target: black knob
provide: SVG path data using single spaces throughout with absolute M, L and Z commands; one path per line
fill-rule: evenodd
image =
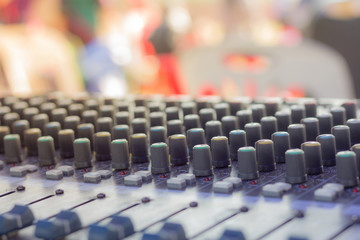
M 301 145 L 301 149 L 304 151 L 305 159 L 306 170 L 307 174 L 312 175 L 319 174 L 323 172 L 322 158 L 321 151 L 321 146 L 319 142 L 309 141 L 311 142 L 305 142 Z
M 88 168 L 92 166 L 92 163 L 91 163 L 93 156 L 90 145 L 90 140 L 86 138 L 78 138 L 73 142 L 74 156 L 74 162 L 75 168 L 80 169 L 84 168 Z
M 266 116 L 268 117 L 263 117 L 261 120 L 262 138 L 267 139 L 271 139 L 271 135 L 275 132 L 277 131 L 277 119 L 273 116 Z
M 238 176 L 243 180 L 251 180 L 256 179 L 259 177 L 259 173 L 257 165 L 256 156 L 256 151 L 254 147 L 243 147 L 238 149 Z
M 116 125 L 130 125 L 130 117 L 129 112 L 121 111 L 122 112 L 117 112 L 115 115 L 115 121 Z
M 333 122 L 334 126 L 339 125 L 344 125 L 346 120 L 346 115 L 345 108 L 343 107 L 332 107 L 330 110 L 331 115 L 332 113 L 333 118 Z
M 200 128 L 201 126 L 199 115 L 195 114 L 189 114 L 184 117 L 184 123 L 185 131 L 186 131 L 192 128 Z
M 59 139 L 58 134 L 61 128 L 60 123 L 58 122 L 49 122 L 45 127 L 45 135 L 51 136 L 52 137 L 54 141 L 55 149 L 58 149 L 59 147 Z
M 193 148 L 195 145 L 204 144 L 206 143 L 204 130 L 201 128 L 193 128 L 195 129 L 190 129 L 187 133 L 187 137 L 189 144 L 189 152 L 191 158 L 193 155 Z
M 140 133 L 136 134 L 131 135 L 130 139 L 132 158 L 131 156 L 133 164 L 134 163 L 142 163 L 149 162 L 148 143 L 147 137 L 146 134 Z
M 4 142 L 5 161 L 7 164 L 14 163 L 18 163 L 22 162 L 23 158 L 21 150 L 20 137 L 19 135 L 15 134 L 8 134 L 3 138 Z
M 111 132 L 111 130 L 113 126 L 113 119 L 109 117 L 101 117 L 97 119 L 96 124 L 96 131 L 99 132 Z
M 278 163 L 284 163 L 285 161 L 285 155 L 286 151 L 290 148 L 290 137 L 288 133 L 286 132 L 274 132 L 276 133 L 272 134 L 272 138 L 271 138 L 274 144 L 274 150 L 275 162 Z
M 171 164 L 176 165 L 184 165 L 188 163 L 189 157 L 188 152 L 186 139 L 185 135 L 177 134 L 179 135 L 174 135 L 170 136 L 169 140 L 170 156 L 170 160 Z
M 222 125 L 223 135 L 229 138 L 229 133 L 233 130 L 238 129 L 237 118 L 234 116 L 225 116 L 221 119 Z
M 97 132 L 95 135 L 95 153 L 96 161 L 102 161 L 111 160 L 111 152 L 110 148 L 111 142 L 111 134 L 108 132 Z
M 70 158 L 74 157 L 74 152 L 73 143 L 75 138 L 74 133 L 74 131 L 70 129 L 63 129 L 65 130 L 60 130 L 58 134 L 59 136 L 59 140 L 60 156 L 63 158 Z
M 303 124 L 292 124 L 288 126 L 288 131 L 290 138 L 290 147 L 293 148 L 301 148 L 301 144 L 306 141 L 306 135 L 305 128 Z
M 253 104 L 251 107 L 252 115 L 253 119 L 253 123 L 254 122 L 260 123 L 261 119 L 261 117 L 262 119 L 265 115 L 266 117 L 265 108 L 264 104 Z
M 253 123 L 247 123 L 244 128 L 246 133 L 247 138 L 247 142 L 248 146 L 255 146 L 256 141 L 260 140 L 262 138 L 261 133 L 261 127 L 260 123 L 255 123 L 255 122 Z
M 346 124 L 349 128 L 350 129 L 350 133 L 351 145 L 353 145 L 359 143 L 360 143 L 360 119 L 350 119 L 348 120 L 347 120 Z
M 278 131 L 287 131 L 288 127 L 291 123 L 291 114 L 289 112 L 285 111 L 279 111 L 275 113 L 275 116 L 277 120 Z
M 232 161 L 237 161 L 238 159 L 238 150 L 239 148 L 247 146 L 246 136 L 246 132 L 243 130 L 234 130 L 229 133 L 230 150 L 230 157 Z
M 213 167 L 218 168 L 228 167 L 230 163 L 229 148 L 228 142 L 228 138 L 224 136 L 216 136 L 211 139 L 211 147 L 212 159 L 212 163 Z
M 317 117 L 319 121 L 319 133 L 322 134 L 330 134 L 333 126 L 333 118 L 332 114 L 328 113 L 321 113 L 323 114 L 318 114 Z
M 317 137 L 316 141 L 320 143 L 321 144 L 321 148 L 322 160 L 324 166 L 331 166 L 335 165 L 336 161 L 336 150 L 335 139 L 334 135 L 330 134 L 322 134 Z
M 339 183 L 344 185 L 344 187 L 351 187 L 355 186 L 359 184 L 358 170 L 356 162 L 356 155 L 354 152 L 350 151 L 341 151 L 336 154 L 336 181 Z
M 297 124 L 300 123 L 301 119 L 305 118 L 305 107 L 302 105 L 292 105 L 290 109 L 291 109 L 291 121 L 293 124 Z
M 238 122 L 239 129 L 244 129 L 245 125 L 248 123 L 254 122 L 253 121 L 252 112 L 249 110 L 241 110 L 237 112 L 236 115 Z
M 37 128 L 29 128 L 31 129 L 27 129 L 24 133 L 24 138 L 26 151 L 26 155 L 29 156 L 37 156 L 38 154 L 37 141 L 38 139 L 41 135 L 41 130 Z
M 128 141 L 125 139 L 116 139 L 112 141 L 111 146 L 112 166 L 114 169 L 119 170 L 125 170 L 129 168 L 130 166 L 130 159 Z
M 216 120 L 216 113 L 214 109 L 210 108 L 204 108 L 199 111 L 199 115 L 202 128 L 206 128 L 205 127 L 206 122 L 213 120 Z
M 209 145 L 205 144 L 200 144 L 193 147 L 193 162 L 192 160 L 193 168 L 193 172 L 195 176 L 202 177 L 209 176 L 213 174 L 212 165 L 211 166 L 212 159 Z
M 345 151 L 349 150 L 351 145 L 350 140 L 350 129 L 348 126 L 344 125 L 337 125 L 332 128 L 332 133 L 335 137 L 336 145 L 336 150 L 337 152 L 341 151 Z
M 90 140 L 91 150 L 95 149 L 94 148 L 94 128 L 93 124 L 89 123 L 85 123 L 78 125 L 77 131 L 78 133 L 78 137 L 81 138 L 86 138 Z
M 156 143 L 152 144 L 150 148 L 151 158 L 151 172 L 154 174 L 162 174 L 170 172 L 169 159 L 169 154 L 168 147 L 166 143 L 163 143 L 159 142 L 161 143 Z
M 42 136 L 44 137 L 39 137 L 37 141 L 38 154 L 39 166 L 49 166 L 54 165 L 56 164 L 55 155 L 55 150 L 53 138 L 50 136 Z
M 164 113 L 162 112 L 154 112 L 150 113 L 150 123 L 151 127 L 158 126 L 165 126 L 165 117 L 166 117 Z
M 150 130 L 150 144 L 159 143 L 157 142 L 162 142 L 166 143 L 167 141 L 167 135 L 166 128 L 163 126 L 158 126 L 154 127 L 151 127 Z
M 306 137 L 306 141 L 315 141 L 317 136 L 319 135 L 319 122 L 317 118 L 309 117 L 310 118 L 305 118 L 301 120 L 301 122 L 305 127 Z
M 170 136 L 176 134 L 184 134 L 184 129 L 182 121 L 178 119 L 174 119 L 167 122 L 167 135 Z
M 275 157 L 274 152 L 274 145 L 272 140 L 266 139 L 261 139 L 263 140 L 258 140 L 256 143 L 256 153 L 258 165 L 258 170 L 261 172 L 265 172 L 272 171 L 276 169 Z
M 299 149 L 291 149 L 286 151 L 285 156 L 286 170 L 286 174 L 285 181 L 291 184 L 299 184 L 307 181 L 307 176 L 306 172 L 305 163 L 304 151 Z

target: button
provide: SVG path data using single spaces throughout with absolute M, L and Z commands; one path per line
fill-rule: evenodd
M 237 112 L 236 115 L 238 122 L 239 129 L 244 129 L 245 125 L 248 123 L 254 122 L 253 121 L 252 112 L 249 110 L 241 110 Z
M 180 134 L 176 134 L 169 137 L 169 142 L 170 160 L 171 164 L 176 165 L 184 165 L 188 163 L 189 159 L 187 144 L 186 138 L 185 135 Z
M 88 168 L 92 166 L 92 162 L 91 164 L 92 158 L 93 157 L 92 154 L 90 144 L 90 140 L 86 138 L 79 138 L 75 140 L 73 144 L 74 152 L 74 162 L 75 168 L 79 169 L 84 168 Z
M 201 145 L 195 145 L 193 148 L 193 172 L 195 176 L 200 177 L 209 176 L 213 174 L 211 162 L 212 162 L 211 151 L 210 153 L 210 148 L 208 145 L 204 144 L 199 144 Z
M 27 172 L 30 173 L 36 172 L 38 169 L 39 168 L 35 165 L 29 164 L 23 165 L 24 168 L 26 168 Z
M 16 167 L 11 167 L 10 170 L 10 176 L 15 177 L 24 177 L 27 173 L 27 168 L 23 166 L 14 166 Z
M 242 186 L 242 182 L 241 178 L 235 177 L 228 177 L 222 180 L 225 182 L 228 182 L 234 185 L 233 186 L 234 189 L 239 188 Z
M 309 118 L 305 118 L 301 120 L 301 123 L 304 124 L 305 128 L 306 141 L 315 141 L 317 136 L 319 135 L 319 121 L 317 118 L 313 117 Z
M 48 220 L 38 220 L 36 223 L 35 232 L 35 236 L 39 238 L 48 239 L 56 239 L 61 238 L 67 235 L 76 231 L 80 230 L 82 226 L 79 216 L 75 212 L 69 211 L 62 211 L 54 217 Z
M 149 162 L 148 143 L 147 137 L 146 135 L 142 133 L 137 133 L 139 134 L 135 134 L 131 135 L 130 139 L 132 140 L 130 141 L 131 147 L 131 152 L 132 154 L 131 159 L 133 163 L 142 163 Z
M 8 212 L 0 215 L 0 234 L 6 234 L 13 231 L 18 230 L 31 225 L 32 224 L 34 220 L 34 216 L 29 206 L 16 205 Z
M 256 158 L 256 153 L 255 148 L 251 147 L 243 147 L 238 149 L 238 176 L 243 180 L 250 180 L 257 179 L 259 176 L 258 168 Z
M 125 216 L 115 216 L 111 219 L 110 223 L 104 226 L 96 224 L 90 225 L 88 240 L 96 240 L 101 239 L 105 240 L 112 239 L 122 239 L 131 235 L 134 234 L 134 228 L 130 218 L 129 218 Z
M 321 149 L 322 161 L 324 166 L 331 166 L 335 165 L 336 161 L 336 157 L 335 156 L 336 154 L 335 139 L 334 135 L 330 134 L 322 134 L 317 137 L 316 141 L 320 143 L 321 147 Z
M 335 137 L 336 147 L 336 152 L 342 151 L 346 151 L 350 149 L 351 144 L 350 139 L 350 129 L 348 126 L 344 125 L 337 125 L 332 128 L 332 133 Z
M 220 182 L 215 182 L 213 186 L 213 191 L 216 193 L 231 193 L 233 190 L 233 184 L 229 182 L 223 181 L 218 181 Z
M 168 189 L 172 189 L 181 190 L 185 188 L 186 188 L 186 180 L 181 178 L 171 178 L 167 180 L 167 185 Z
M 305 128 L 303 124 L 292 124 L 288 126 L 288 131 L 290 139 L 290 147 L 293 148 L 301 148 L 301 144 L 306 141 L 306 135 Z
M 73 144 L 75 136 L 74 135 L 74 131 L 70 129 L 63 129 L 65 130 L 60 130 L 58 134 L 59 135 L 59 139 L 60 155 L 63 158 L 73 158 L 74 156 L 74 149 Z
M 167 141 L 167 135 L 166 128 L 163 126 L 157 126 L 155 127 L 151 127 L 150 130 L 150 144 L 152 144 L 162 142 L 166 143 Z
M 224 136 L 216 136 L 211 139 L 211 147 L 212 159 L 212 163 L 213 167 L 218 168 L 228 167 L 230 163 L 229 149 L 228 142 L 228 138 Z
M 39 137 L 37 141 L 38 155 L 39 166 L 49 166 L 54 165 L 56 164 L 55 155 L 55 150 L 53 138 L 50 136 L 42 136 L 44 137 Z
M 225 230 L 222 235 L 219 239 L 220 240 L 244 240 L 246 239 L 243 233 L 239 230 L 235 230 L 225 229 Z
M 306 173 L 310 175 L 312 175 L 319 174 L 323 172 L 322 160 L 321 153 L 321 147 L 320 143 L 312 141 L 308 142 L 306 142 L 301 145 L 301 148 L 304 152 L 305 159 Z
M 221 118 L 222 125 L 222 129 L 223 135 L 229 138 L 229 133 L 233 130 L 238 129 L 237 118 L 234 116 L 225 116 Z
M 166 222 L 161 229 L 157 235 L 157 239 L 166 239 L 179 240 L 183 240 L 187 239 L 185 235 L 185 232 L 181 224 Z
M 111 160 L 111 134 L 108 132 L 97 132 L 95 135 L 95 153 L 96 161 L 104 161 Z
M 112 172 L 109 170 L 98 170 L 97 173 L 99 173 L 102 179 L 107 179 L 111 177 L 112 176 Z
M 148 133 L 148 122 L 146 118 L 136 118 L 131 121 L 132 130 L 133 134 L 141 133 L 146 134 Z
M 343 107 L 332 107 L 330 110 L 331 115 L 332 113 L 333 119 L 333 125 L 335 126 L 340 125 L 344 125 L 346 120 L 346 115 L 345 108 Z
M 99 132 L 111 132 L 111 130 L 113 126 L 113 122 L 112 118 L 108 117 L 101 117 L 96 120 L 96 131 Z
M 46 178 L 50 180 L 61 180 L 63 177 L 63 172 L 61 170 L 55 169 L 50 170 L 46 171 Z
M 147 182 L 152 180 L 152 175 L 150 171 L 142 170 L 140 171 L 138 171 L 134 173 L 136 175 L 141 177 L 143 182 Z
M 102 177 L 100 173 L 96 172 L 88 172 L 90 173 L 85 173 L 83 176 L 84 182 L 89 183 L 99 183 L 101 181 Z
M 215 120 L 211 120 L 211 121 L 206 122 L 205 126 L 205 130 L 207 142 L 209 144 L 211 144 L 211 139 L 214 137 L 218 136 L 222 136 L 223 134 L 222 127 L 222 123 L 219 121 Z
M 335 191 L 336 191 L 337 195 L 339 196 L 343 193 L 344 189 L 344 185 L 335 183 L 328 183 L 326 184 L 321 188 L 325 189 L 329 189 Z
M 298 184 L 307 181 L 307 176 L 305 166 L 305 162 L 304 151 L 299 149 L 291 149 L 287 151 L 286 150 L 285 156 L 286 162 L 286 173 L 285 178 L 286 182 L 290 183 L 291 184 Z
M 266 184 L 262 189 L 262 194 L 266 197 L 282 197 L 284 191 L 282 187 L 274 184 Z
M 127 186 L 141 186 L 142 184 L 142 177 L 138 175 L 129 175 L 124 178 L 124 184 Z
M 329 113 L 321 113 L 316 116 L 316 117 L 319 121 L 319 130 L 320 134 L 330 134 L 333 126 L 333 116 Z
M 130 167 L 130 163 L 129 148 L 128 143 L 126 139 L 117 139 L 112 141 L 111 146 L 112 166 L 114 169 L 119 170 L 125 170 L 129 168 Z
M 262 138 L 267 139 L 271 139 L 271 135 L 275 132 L 277 131 L 277 119 L 273 116 L 266 116 L 268 117 L 263 117 L 261 120 Z
M 261 127 L 260 123 L 254 122 L 252 123 L 247 123 L 244 128 L 244 129 L 246 133 L 247 138 L 247 142 L 248 146 L 250 146 L 255 147 L 255 143 L 262 138 L 261 133 Z
M 170 172 L 169 159 L 169 154 L 168 147 L 166 143 L 155 143 L 150 146 L 151 157 L 151 170 L 152 174 L 162 174 Z
M 41 130 L 37 128 L 30 128 L 25 131 L 24 134 L 25 145 L 26 153 L 27 156 L 38 156 L 38 152 L 37 141 L 38 139 L 41 135 Z
M 274 157 L 274 148 L 273 141 L 268 139 L 261 139 L 263 140 L 258 140 L 255 145 L 256 145 L 256 153 L 258 165 L 258 170 L 261 172 L 265 172 L 272 171 L 276 169 L 276 165 Z
M 241 130 L 237 129 L 239 130 L 234 130 L 230 132 L 229 137 L 230 146 L 229 144 L 230 152 L 230 157 L 232 161 L 237 161 L 238 159 L 238 154 L 237 152 L 239 148 L 244 147 L 247 145 L 246 136 L 246 132 L 243 130 Z
M 185 173 L 178 175 L 177 178 L 180 178 L 185 180 L 187 185 L 189 186 L 195 184 L 196 182 L 196 178 L 194 174 L 188 173 Z
M 290 190 L 291 190 L 292 186 L 291 184 L 282 182 L 278 182 L 274 184 L 276 186 L 280 188 L 281 190 L 282 188 L 282 191 L 286 192 Z
M 314 191 L 314 196 L 315 200 L 320 201 L 325 201 L 330 202 L 335 200 L 337 196 L 337 192 L 336 191 L 331 189 L 326 189 L 322 188 Z
M 355 186 L 359 184 L 358 171 L 357 172 L 356 156 L 354 152 L 350 151 L 343 151 L 336 154 L 336 181 L 339 183 L 344 185 L 344 187 L 351 187 Z
M 290 109 L 291 109 L 291 120 L 293 124 L 297 124 L 300 123 L 301 119 L 305 118 L 305 107 L 301 105 L 292 105 Z
M 184 115 L 184 123 L 185 131 L 186 131 L 193 128 L 200 128 L 201 126 L 200 119 L 199 115 L 195 114 L 187 114 L 189 115 Z
M 275 113 L 275 116 L 277 120 L 277 123 L 278 131 L 287 131 L 289 126 L 291 122 L 291 116 L 289 112 L 287 111 L 279 111 Z
M 59 166 L 57 169 L 61 171 L 62 171 L 62 172 L 65 177 L 72 176 L 74 174 L 74 170 L 72 166 L 62 165 L 64 166 Z

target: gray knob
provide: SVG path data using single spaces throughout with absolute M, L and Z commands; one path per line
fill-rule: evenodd
M 304 153 L 302 150 L 298 149 L 291 149 L 286 151 L 285 155 L 286 161 L 285 159 L 286 165 L 286 175 L 285 179 L 287 183 L 294 184 L 299 184 L 307 181 L 307 176 L 305 166 L 305 160 Z
M 292 105 L 291 108 L 291 122 L 294 124 L 299 124 L 301 120 L 301 119 L 305 118 L 305 109 L 303 105 Z
M 237 118 L 234 116 L 225 116 L 221 118 L 222 125 L 223 135 L 229 138 L 229 133 L 233 130 L 238 129 Z
M 116 139 L 125 139 L 129 142 L 130 130 L 128 125 L 115 125 L 112 129 L 112 135 L 111 135 L 113 140 Z
M 9 112 L 11 113 L 6 113 L 3 117 L 3 124 L 1 125 L 8 126 L 12 133 L 14 132 L 13 125 L 13 123 L 20 119 L 20 118 L 19 114 L 14 112 Z
M 317 136 L 319 135 L 319 122 L 317 118 L 312 118 L 312 117 L 310 118 L 305 118 L 301 120 L 301 122 L 305 127 L 306 137 L 306 141 L 315 141 Z
M 278 163 L 284 163 L 285 161 L 285 155 L 286 151 L 290 148 L 290 138 L 288 133 L 286 132 L 274 132 L 276 133 L 272 134 L 272 138 L 271 138 L 274 143 L 274 148 L 275 162 Z
M 211 144 L 211 139 L 216 136 L 222 136 L 223 134 L 222 128 L 222 124 L 220 121 L 214 120 L 210 120 L 212 121 L 208 121 L 205 125 L 205 129 L 207 142 L 209 144 Z
M 214 109 L 210 108 L 204 108 L 200 110 L 199 111 L 199 115 L 202 128 L 206 128 L 205 127 L 206 122 L 213 120 L 217 120 L 216 115 L 216 113 Z
M 167 122 L 167 135 L 170 136 L 176 134 L 184 134 L 184 130 L 182 121 L 178 119 L 174 119 Z
M 238 176 L 243 180 L 251 180 L 256 179 L 259 177 L 259 173 L 257 165 L 256 156 L 256 151 L 254 147 L 243 147 L 238 149 Z
M 188 115 L 195 114 L 197 114 L 196 103 L 192 102 L 185 102 L 181 104 L 181 107 L 183 114 L 184 117 Z
M 117 112 L 115 115 L 115 121 L 116 125 L 130 125 L 130 116 L 129 112 L 125 111 L 120 111 L 122 112 Z
M 216 105 L 215 103 L 214 109 L 216 113 L 217 119 L 219 121 L 225 116 L 231 115 L 230 114 L 230 107 L 228 103 L 217 103 Z
M 156 143 L 152 144 L 150 148 L 151 156 L 151 172 L 154 174 L 162 174 L 170 172 L 169 159 L 169 154 L 168 147 L 166 143 L 163 143 L 159 142 L 161 143 Z
M 45 131 L 45 127 L 48 122 L 49 122 L 49 118 L 47 114 L 43 113 L 35 115 L 32 119 L 32 128 L 39 128 L 43 134 Z
M 342 104 L 342 107 L 344 107 L 346 115 L 346 116 L 347 121 L 349 119 L 357 118 L 357 107 L 356 100 L 350 100 Z
M 344 125 L 346 120 L 346 115 L 345 108 L 341 107 L 332 107 L 330 110 L 331 115 L 332 113 L 333 118 L 333 122 L 334 126 L 339 125 Z
M 88 168 L 92 166 L 92 163 L 91 163 L 93 156 L 90 145 L 90 140 L 86 138 L 78 138 L 73 142 L 74 154 L 74 162 L 75 168 L 80 169 L 84 168 Z
M 77 130 L 78 134 L 78 138 L 88 138 L 90 140 L 91 150 L 94 150 L 94 125 L 90 123 L 84 123 L 79 125 L 78 126 Z
M 317 117 L 319 121 L 319 130 L 320 134 L 330 134 L 333 126 L 333 116 L 329 113 L 321 113 L 323 114 L 318 114 Z
M 67 116 L 66 118 L 65 116 L 64 124 L 64 128 L 67 129 L 72 129 L 74 132 L 76 138 L 78 135 L 78 126 L 80 123 L 80 118 L 77 116 Z
M 151 127 L 150 130 L 150 144 L 152 144 L 160 142 L 167 142 L 167 135 L 166 128 L 163 126 L 158 126 L 154 127 Z
M 30 124 L 29 123 L 27 120 L 18 120 L 13 124 L 14 134 L 19 134 L 21 141 L 21 145 L 23 146 L 25 145 L 24 140 L 24 134 L 25 130 L 29 129 Z M 1 138 L 1 134 L 0 136 Z
M 255 145 L 256 145 L 256 153 L 258 165 L 258 170 L 261 172 L 265 172 L 272 171 L 276 169 L 275 157 L 274 152 L 274 145 L 272 140 L 264 139 L 260 140 L 258 140 Z
M 254 122 L 253 121 L 252 112 L 249 110 L 241 110 L 237 112 L 236 115 L 238 121 L 239 129 L 244 129 L 245 125 L 248 123 Z
M 143 118 L 147 119 L 148 117 L 148 115 L 147 110 L 145 106 L 136 106 L 134 109 L 134 118 Z
M 112 118 L 108 117 L 101 117 L 97 119 L 96 124 L 96 131 L 99 132 L 111 132 L 111 130 L 113 126 L 113 122 Z
M 262 139 L 261 132 L 261 127 L 260 123 L 255 123 L 256 122 L 252 123 L 247 123 L 244 128 L 245 128 L 245 130 L 247 138 L 247 142 L 248 146 L 253 146 L 254 148 L 256 141 Z
M 263 104 L 253 104 L 251 107 L 251 109 L 253 121 L 254 122 L 260 123 L 262 117 L 266 116 L 265 109 L 265 105 Z
M 193 168 L 193 172 L 195 176 L 202 177 L 209 176 L 213 174 L 211 162 L 212 162 L 212 159 L 209 145 L 205 144 L 198 144 L 200 145 L 195 145 L 193 148 L 193 162 L 192 160 Z
M 170 154 L 170 160 L 171 164 L 176 165 L 184 165 L 188 163 L 189 157 L 188 152 L 186 139 L 185 135 L 177 134 L 179 135 L 174 135 L 170 136 L 169 140 Z
M 96 161 L 102 161 L 111 160 L 111 152 L 110 148 L 111 142 L 111 136 L 109 132 L 97 132 L 95 135 L 95 153 Z
M 37 141 L 38 139 L 41 135 L 41 130 L 37 128 L 29 128 L 31 129 L 27 129 L 24 133 L 24 138 L 26 151 L 26 155 L 29 156 L 37 156 L 38 154 Z
M 189 143 L 189 152 L 191 159 L 193 155 L 193 148 L 195 145 L 204 144 L 206 143 L 204 130 L 201 128 L 193 128 L 195 129 L 191 129 L 187 132 L 187 136 Z
M 337 152 L 341 151 L 345 151 L 349 150 L 351 145 L 350 138 L 350 129 L 348 126 L 344 125 L 337 125 L 332 128 L 332 133 L 335 137 L 336 145 L 336 150 Z
M 59 147 L 59 139 L 58 134 L 61 128 L 60 123 L 58 122 L 49 122 L 45 127 L 45 135 L 51 136 L 52 137 L 54 141 L 55 149 L 58 149 Z
M 110 105 L 102 105 L 104 106 L 100 106 L 99 113 L 100 117 L 107 117 L 114 118 L 114 114 L 115 110 L 114 106 Z
M 228 138 L 224 136 L 216 136 L 211 139 L 211 147 L 212 159 L 212 163 L 213 167 L 217 168 L 221 168 L 228 167 L 230 163 L 229 148 L 228 142 Z
M 321 147 L 320 143 L 312 141 L 308 142 L 306 142 L 301 145 L 301 148 L 304 152 L 305 156 L 306 170 L 307 174 L 312 175 L 314 175 L 319 174 L 323 172 L 322 158 L 321 153 Z
M 130 161 L 129 150 L 128 141 L 125 139 L 116 139 L 112 141 L 111 146 L 112 166 L 114 169 L 119 170 L 125 170 L 129 168 L 130 166 Z
M 320 143 L 321 144 L 321 148 L 322 160 L 324 166 L 331 166 L 335 165 L 336 161 L 336 152 L 335 139 L 334 135 L 330 134 L 322 134 L 317 137 L 316 141 Z
M 180 109 L 178 107 L 172 106 L 173 107 L 168 107 L 165 109 L 166 117 L 167 121 L 174 120 L 179 120 L 180 118 L 179 113 Z
M 309 101 L 305 102 L 304 106 L 305 108 L 305 115 L 307 118 L 312 117 L 316 117 L 317 115 L 317 103 L 314 99 L 314 101 Z
M 278 131 L 287 131 L 288 129 L 288 127 L 291 123 L 291 116 L 289 112 L 283 111 L 279 111 L 275 113 L 275 116 L 277 120 Z
M 267 139 L 271 139 L 271 135 L 275 132 L 277 131 L 277 120 L 275 117 L 271 116 L 266 116 L 268 117 L 263 117 L 261 120 L 262 138 Z
M 301 144 L 306 141 L 306 135 L 305 128 L 303 124 L 292 124 L 288 126 L 288 131 L 290 138 L 290 147 L 293 148 L 301 148 Z
M 37 141 L 38 154 L 39 166 L 49 166 L 54 165 L 56 164 L 55 155 L 55 150 L 53 138 L 50 136 L 42 136 L 44 137 L 39 137 Z
M 235 130 L 231 131 L 229 136 L 230 148 L 230 157 L 232 161 L 237 161 L 238 159 L 238 150 L 239 148 L 247 146 L 246 136 L 246 132 L 243 130 Z
M 23 158 L 21 150 L 20 137 L 19 135 L 15 134 L 9 134 L 4 137 L 4 147 L 5 157 L 5 161 L 7 164 L 12 163 L 18 163 L 22 162 Z
M 9 134 L 10 134 L 10 132 L 9 127 L 5 126 L 0 126 L 0 153 L 4 153 L 4 137 Z
M 269 100 L 265 102 L 265 107 L 266 115 L 269 116 L 274 116 L 277 111 L 279 111 L 280 107 L 280 102 L 275 100 Z
M 132 130 L 133 134 L 140 133 L 142 133 L 147 134 L 148 130 L 148 123 L 147 119 L 143 118 L 136 118 L 134 119 L 133 119 L 131 124 L 132 126 Z
M 360 143 L 360 119 L 349 119 L 346 123 L 346 124 L 350 129 L 350 133 L 351 145 L 353 145 L 359 143 Z
M 94 127 L 96 127 L 98 116 L 98 115 L 97 111 L 93 110 L 87 110 L 83 112 L 82 117 L 82 121 L 85 123 L 90 123 L 94 125 Z
M 359 184 L 358 170 L 356 162 L 356 155 L 354 152 L 350 151 L 341 151 L 336 154 L 336 181 L 339 183 L 344 185 L 344 187 L 351 187 L 355 186 Z
M 150 123 L 151 127 L 158 126 L 165 126 L 165 117 L 166 117 L 164 113 L 162 112 L 154 112 L 150 113 Z
M 64 108 L 56 108 L 58 109 L 53 109 L 51 112 L 51 121 L 59 122 L 61 126 L 62 129 L 64 126 L 64 122 L 65 118 L 67 115 L 67 110 Z
M 184 117 L 184 123 L 185 131 L 186 131 L 193 128 L 199 128 L 201 127 L 200 118 L 197 114 L 189 114 Z
M 136 134 L 131 135 L 130 139 L 132 158 L 132 162 L 135 163 L 142 163 L 149 162 L 148 143 L 147 137 L 146 134 L 140 133 Z
M 70 129 L 63 129 L 65 130 L 60 130 L 58 134 L 59 136 L 59 140 L 60 156 L 63 158 L 70 158 L 74 157 L 74 152 L 73 143 L 75 138 L 74 133 L 74 131 Z

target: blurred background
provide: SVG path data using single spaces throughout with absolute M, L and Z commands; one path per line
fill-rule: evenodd
M 225 97 L 241 96 L 319 97 L 360 98 L 360 0 L 172 0 L 0 0 L 0 95 L 16 95 L 23 96 L 43 94 L 52 91 L 101 93 L 111 97 L 121 97 L 129 93 L 174 95 L 189 94 L 196 96 L 209 95 L 219 95 Z

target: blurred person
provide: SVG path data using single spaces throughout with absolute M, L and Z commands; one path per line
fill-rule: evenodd
M 66 29 L 61 11 L 61 0 L 55 0 L 51 1 L 43 0 L 23 0 L 7 1 L 2 0 L 0 6 L 2 15 L 1 16 L 1 21 L 6 24 L 0 24 L 0 81 L 1 91 L 6 94 L 23 95 L 32 95 L 41 94 L 57 90 L 67 93 L 79 92 L 84 90 L 80 72 L 78 66 L 75 53 L 65 35 L 61 32 Z

